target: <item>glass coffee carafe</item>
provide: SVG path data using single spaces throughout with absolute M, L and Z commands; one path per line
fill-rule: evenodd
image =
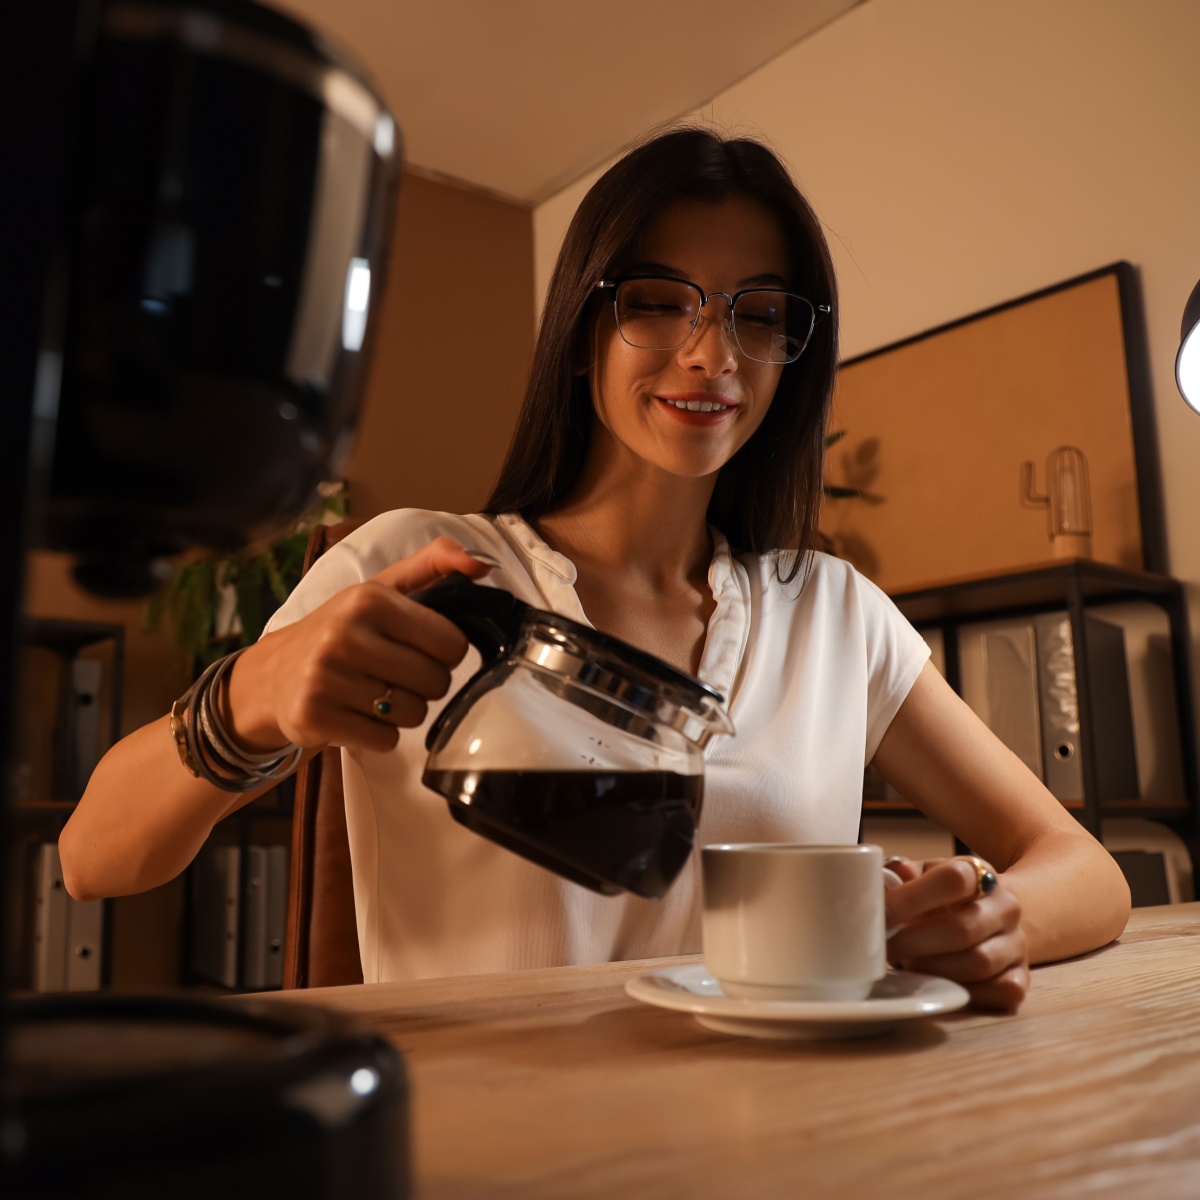
M 628 644 L 553 613 L 532 608 L 501 589 L 476 585 L 456 574 L 412 597 L 458 624 L 483 657 L 482 667 L 447 704 L 428 732 L 424 784 L 447 798 L 451 815 L 467 828 L 567 879 L 604 894 L 630 893 L 651 899 L 663 896 L 686 862 L 693 845 L 703 797 L 704 747 L 714 734 L 735 732 L 720 693 Z

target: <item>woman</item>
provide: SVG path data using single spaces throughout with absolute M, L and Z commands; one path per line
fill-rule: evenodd
M 869 760 L 916 806 L 992 862 L 996 875 L 962 859 L 896 865 L 906 883 L 888 893 L 892 962 L 962 981 L 979 1007 L 1013 1010 L 1027 992 L 1030 963 L 1080 953 L 1117 937 L 1129 913 L 1129 891 L 1113 860 L 954 694 L 929 664 L 927 647 L 882 594 L 841 561 L 811 552 L 819 507 L 824 436 L 836 363 L 836 302 L 832 265 L 818 222 L 776 158 L 760 144 L 685 128 L 649 141 L 618 162 L 589 192 L 572 223 L 550 288 L 527 396 L 512 446 L 485 514 L 466 518 L 407 510 L 377 517 L 327 553 L 211 696 L 213 721 L 227 731 L 225 766 L 199 780 L 183 768 L 166 717 L 124 739 L 100 764 L 60 843 L 68 890 L 80 898 L 146 889 L 181 872 L 219 819 L 254 795 L 255 783 L 329 743 L 342 746 L 363 971 L 368 981 L 682 953 L 699 949 L 697 877 L 690 865 L 662 902 L 596 897 L 472 835 L 448 819 L 442 799 L 422 787 L 423 735 L 427 721 L 476 666 L 461 632 L 405 595 L 454 570 L 495 585 L 640 646 L 724 692 L 739 733 L 709 747 L 701 840 L 854 842 L 860 818 L 862 768 Z M 176 718 L 187 758 L 188 713 Z

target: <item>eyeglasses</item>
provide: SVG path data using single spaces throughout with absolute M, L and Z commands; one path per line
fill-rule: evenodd
M 694 331 L 706 304 L 717 296 L 727 300 L 730 315 L 725 326 L 743 355 L 760 363 L 785 364 L 797 360 L 807 345 L 819 316 L 831 313 L 830 305 L 815 305 L 802 296 L 780 290 L 759 288 L 746 289 L 733 294 L 714 292 L 706 295 L 698 285 L 676 277 L 638 276 L 599 281 L 597 290 L 612 291 L 617 328 L 624 342 L 636 348 L 666 350 L 681 348 Z

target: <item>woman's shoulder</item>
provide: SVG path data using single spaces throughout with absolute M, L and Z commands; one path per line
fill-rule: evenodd
M 448 536 L 470 549 L 490 551 L 495 554 L 501 539 L 490 517 L 478 515 L 468 516 L 410 508 L 389 511 L 364 522 L 331 547 L 315 562 L 268 624 L 267 629 L 272 630 L 306 615 L 338 592 L 372 578 L 390 565 L 414 553 L 439 536 Z
M 793 621 L 849 620 L 856 626 L 865 621 L 868 625 L 889 624 L 903 620 L 891 598 L 876 584 L 847 560 L 819 551 L 810 551 L 789 578 L 794 560 L 787 554 L 742 555 L 738 558 L 757 581 L 752 589 L 760 593 L 766 608 Z
M 503 541 L 491 517 L 478 514 L 466 515 L 414 508 L 405 508 L 385 512 L 365 522 L 347 535 L 338 545 L 344 553 L 352 554 L 358 561 L 367 579 L 389 565 L 417 551 L 437 537 L 448 536 L 470 549 L 493 550 Z
M 794 554 L 787 551 L 776 551 L 760 554 L 746 553 L 737 557 L 750 574 L 757 577 L 764 592 L 793 600 L 813 594 L 844 596 L 855 591 L 865 584 L 874 587 L 849 561 L 820 551 L 813 550 L 806 553 L 796 565 Z

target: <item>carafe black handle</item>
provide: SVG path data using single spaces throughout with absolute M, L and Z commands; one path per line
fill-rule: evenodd
M 436 583 L 410 595 L 411 599 L 446 617 L 459 627 L 481 655 L 485 668 L 496 661 L 515 642 L 529 607 L 504 589 L 478 586 L 461 573 L 454 572 Z
M 487 672 L 515 642 L 529 607 L 504 589 L 478 586 L 457 571 L 428 587 L 412 594 L 410 598 L 446 617 L 458 626 L 481 655 L 482 666 L 460 691 L 450 699 L 428 729 L 424 744 L 427 750 L 432 748 L 441 730 L 475 679 Z

